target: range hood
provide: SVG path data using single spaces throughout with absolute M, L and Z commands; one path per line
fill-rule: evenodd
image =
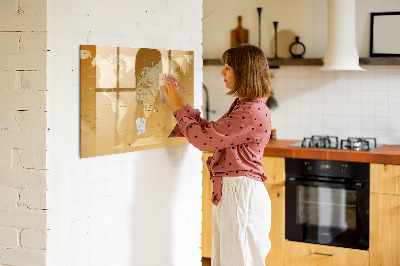
M 356 21 L 355 17 L 356 13 L 356 8 L 355 0 L 328 0 L 328 40 L 327 47 L 325 52 L 323 65 L 319 70 L 326 71 L 334 71 L 347 70 L 366 71 L 359 66 L 359 57 L 356 46 Z

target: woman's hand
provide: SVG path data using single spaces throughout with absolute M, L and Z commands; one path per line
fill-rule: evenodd
M 179 101 L 181 108 L 182 108 L 186 107 L 187 103 L 187 102 L 184 96 L 185 90 L 183 84 L 172 74 L 171 74 L 167 76 L 167 80 L 172 82 L 173 86 L 175 84 L 176 87 L 178 92 Z
M 179 109 L 183 109 L 187 104 L 185 99 L 184 96 L 184 92 L 183 87 L 179 80 L 172 76 L 168 75 L 167 79 L 163 86 L 161 86 L 161 89 L 164 95 L 165 100 L 172 112 L 174 112 Z

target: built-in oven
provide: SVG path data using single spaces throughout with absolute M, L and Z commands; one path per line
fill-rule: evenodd
M 312 243 L 367 250 L 369 245 L 369 164 L 364 163 L 299 159 L 287 158 L 285 162 L 286 175 L 285 222 L 285 236 L 288 240 Z

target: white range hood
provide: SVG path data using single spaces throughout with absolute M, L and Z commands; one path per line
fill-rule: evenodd
M 356 46 L 356 21 L 355 17 L 356 13 L 355 6 L 356 8 L 355 0 L 328 0 L 328 41 L 323 64 L 320 70 L 327 71 L 354 70 L 361 71 L 366 71 L 359 66 L 359 58 Z

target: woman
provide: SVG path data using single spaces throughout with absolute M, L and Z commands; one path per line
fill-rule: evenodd
M 266 105 L 267 97 L 272 94 L 268 64 L 265 56 L 259 48 L 251 45 L 244 45 L 226 50 L 222 56 L 222 61 L 225 65 L 221 72 L 226 86 L 229 90 L 228 95 L 232 95 L 237 97 L 228 111 L 217 122 L 209 122 L 199 117 L 201 113 L 187 104 L 183 96 L 179 91 L 179 81 L 170 76 L 162 88 L 166 101 L 178 122 L 170 137 L 184 136 L 197 148 L 203 151 L 214 151 L 214 155 L 208 159 L 207 164 L 213 184 L 213 193 L 212 197 L 213 207 L 213 240 L 212 265 L 234 266 L 238 265 L 265 265 L 265 258 L 270 249 L 269 235 L 271 219 L 271 203 L 266 189 L 263 183 L 266 179 L 261 162 L 264 149 L 268 142 L 270 136 L 271 124 L 270 111 Z

